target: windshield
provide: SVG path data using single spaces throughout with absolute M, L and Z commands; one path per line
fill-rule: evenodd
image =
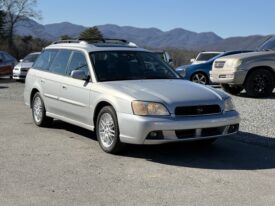
M 147 52 L 133 51 L 102 51 L 100 52 L 94 52 L 90 54 L 91 59 L 94 66 L 95 71 L 98 81 L 111 81 L 132 80 L 155 79 L 178 79 L 180 78 L 178 74 L 162 61 L 155 54 Z
M 271 51 L 269 50 L 275 51 L 275 37 L 272 37 L 265 42 L 259 47 L 259 50 L 264 51 Z
M 197 58 L 196 61 L 209 61 L 207 60 L 211 59 L 216 56 L 220 54 L 218 53 L 200 53 Z
M 37 58 L 39 55 L 40 54 L 30 54 L 26 56 L 23 60 L 23 62 L 27 63 L 31 63 L 35 62 Z

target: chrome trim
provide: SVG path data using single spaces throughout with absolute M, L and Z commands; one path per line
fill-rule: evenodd
M 63 98 L 59 98 L 59 101 L 67 103 L 73 105 L 81 107 L 87 107 L 87 105 L 83 104 L 82 103 L 67 99 Z
M 58 100 L 58 96 L 50 95 L 51 94 L 44 93 L 44 96 L 51 99 Z

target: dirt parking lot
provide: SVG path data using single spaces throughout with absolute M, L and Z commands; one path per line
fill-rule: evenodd
M 235 103 L 242 116 L 241 132 L 234 137 L 221 139 L 211 146 L 207 147 L 200 147 L 190 144 L 185 144 L 154 146 L 130 146 L 126 152 L 119 156 L 109 155 L 102 152 L 92 132 L 59 121 L 55 121 L 52 128 L 38 128 L 33 125 L 30 111 L 23 103 L 23 90 L 24 84 L 0 78 L 0 205 L 159 205 L 275 205 L 275 99 L 275 95 L 267 99 L 250 99 L 243 94 L 239 97 L 234 97 Z

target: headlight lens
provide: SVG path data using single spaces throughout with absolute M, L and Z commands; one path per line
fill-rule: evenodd
M 229 68 L 235 68 L 239 67 L 242 63 L 242 60 L 238 59 L 230 59 L 226 61 L 226 67 Z
M 177 68 L 176 71 L 179 75 L 180 73 L 180 76 L 184 78 L 186 75 L 186 70 L 187 66 L 184 66 Z
M 166 108 L 165 106 L 160 103 L 150 102 L 137 101 L 133 101 L 132 104 L 133 113 L 136 115 L 145 116 L 166 116 L 170 115 L 170 114 Z
M 227 111 L 225 112 L 230 111 L 231 111 L 235 110 L 235 106 L 232 100 L 232 98 L 229 98 L 225 100 L 224 103 L 224 111 Z
M 183 69 L 178 72 L 180 75 L 180 76 L 184 78 L 186 75 L 186 69 Z

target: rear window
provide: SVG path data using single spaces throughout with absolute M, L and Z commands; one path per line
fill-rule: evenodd
M 43 51 L 34 64 L 34 66 L 32 66 L 36 69 L 43 70 L 49 70 L 49 68 L 52 62 L 58 51 L 59 50 L 47 50 Z

